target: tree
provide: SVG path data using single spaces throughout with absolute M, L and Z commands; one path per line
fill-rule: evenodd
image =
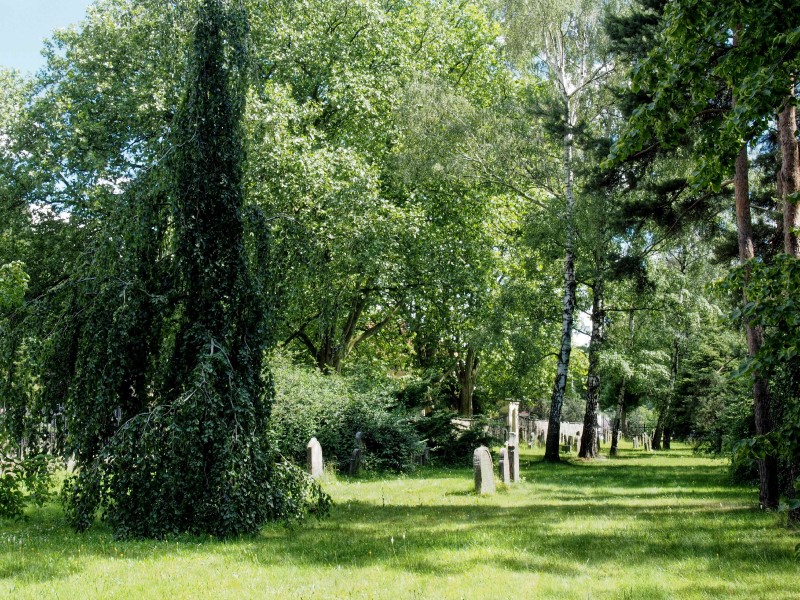
M 313 504 L 324 511 L 328 497 L 298 469 L 277 462 L 266 438 L 272 395 L 270 378 L 262 363 L 266 342 L 265 311 L 254 284 L 245 241 L 242 128 L 249 63 L 247 52 L 247 18 L 243 8 L 221 0 L 204 0 L 195 6 L 189 56 L 182 83 L 183 98 L 157 141 L 142 133 L 142 121 L 123 110 L 109 132 L 97 128 L 88 152 L 79 130 L 69 130 L 69 136 L 50 136 L 60 123 L 50 112 L 73 110 L 59 94 L 86 94 L 85 80 L 102 76 L 104 65 L 84 64 L 83 44 L 95 44 L 97 31 L 114 31 L 114 19 L 132 15 L 112 5 L 67 44 L 66 58 L 54 56 L 43 77 L 70 82 L 38 90 L 27 118 L 45 121 L 36 149 L 44 163 L 57 164 L 66 189 L 59 190 L 43 178 L 31 193 L 51 203 L 64 196 L 66 227 L 88 232 L 81 238 L 80 259 L 66 265 L 59 291 L 51 290 L 56 328 L 43 347 L 49 357 L 42 378 L 41 404 L 22 407 L 32 420 L 41 419 L 40 408 L 63 404 L 70 428 L 65 453 L 75 452 L 80 469 L 64 484 L 69 518 L 79 530 L 90 526 L 99 507 L 120 536 L 159 536 L 178 531 L 208 532 L 219 536 L 256 531 L 267 519 L 297 519 Z M 156 77 L 142 83 L 150 88 L 143 96 L 157 97 L 162 81 Z M 149 19 L 169 21 L 174 14 L 146 13 Z M 111 35 L 101 41 L 115 47 L 126 42 Z M 93 116 L 76 114 L 76 127 Z M 160 157 L 151 145 L 168 147 Z M 97 181 L 106 172 L 112 178 L 108 184 Z M 134 139 L 130 146 L 114 134 Z
M 276 3 L 264 11 L 271 18 L 257 20 L 254 33 L 270 66 L 255 79 L 249 119 L 253 167 L 248 173 L 248 201 L 264 223 L 263 238 L 270 237 L 268 257 L 273 278 L 264 291 L 271 294 L 278 343 L 299 345 L 322 371 L 340 371 L 349 358 L 408 313 L 417 296 L 447 288 L 454 294 L 467 290 L 438 280 L 453 274 L 428 264 L 433 252 L 453 252 L 469 235 L 469 226 L 462 227 L 455 205 L 478 206 L 473 194 L 432 169 L 448 163 L 435 148 L 416 145 L 417 107 L 410 104 L 420 90 L 442 90 L 462 108 L 489 96 L 495 79 L 503 76 L 492 42 L 496 34 L 485 8 L 479 5 L 325 1 L 314 2 L 297 11 L 292 3 Z M 415 173 L 424 175 L 408 184 L 410 148 L 421 151 Z M 437 246 L 448 235 L 450 247 Z
M 665 28 L 659 44 L 639 66 L 635 85 L 648 91 L 652 101 L 642 105 L 633 113 L 628 130 L 619 140 L 612 155 L 629 156 L 639 151 L 654 130 L 658 140 L 665 145 L 673 145 L 693 127 L 700 127 L 700 135 L 694 134 L 693 152 L 700 165 L 693 178 L 695 186 L 719 190 L 733 170 L 740 261 L 745 263 L 755 257 L 750 211 L 747 144 L 764 130 L 767 121 L 781 112 L 783 156 L 787 162 L 780 171 L 779 190 L 792 189 L 795 180 L 796 144 L 789 124 L 795 76 L 798 70 L 798 57 L 792 13 L 773 3 L 718 3 L 689 0 L 667 3 L 664 14 Z M 766 436 L 772 428 L 768 387 L 764 374 L 755 372 L 753 379 L 754 406 L 758 433 Z M 760 500 L 763 507 L 776 507 L 778 502 L 777 467 L 774 457 L 765 456 L 760 463 Z M 796 216 L 793 202 L 784 200 L 784 213 L 786 248 L 794 253 L 791 229 Z M 751 322 L 745 322 L 749 356 L 758 354 L 762 341 L 762 331 Z
M 560 221 L 564 231 L 564 290 L 562 304 L 562 325 L 558 364 L 552 393 L 545 461 L 558 461 L 561 412 L 568 374 L 576 297 L 575 266 L 576 225 L 574 220 L 575 206 L 575 133 L 580 119 L 590 104 L 591 93 L 610 72 L 612 68 L 600 25 L 604 3 L 588 1 L 568 2 L 526 0 L 509 4 L 509 20 L 515 43 L 525 47 L 530 43 L 534 49 L 533 57 L 528 53 L 523 54 L 524 59 L 530 61 L 525 67 L 543 72 L 550 82 L 563 139 L 563 153 L 561 158 L 563 205 Z

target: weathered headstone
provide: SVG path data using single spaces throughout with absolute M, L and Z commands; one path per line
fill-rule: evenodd
M 639 447 L 639 440 L 638 436 L 634 436 L 633 439 L 633 449 L 638 449 Z
M 321 446 L 316 438 L 312 437 L 307 446 L 307 465 L 308 473 L 314 478 L 321 477 L 323 474 L 323 458 Z
M 508 422 L 509 432 L 514 434 L 519 438 L 519 402 L 510 402 L 509 405 Z
M 355 434 L 356 446 L 351 456 L 349 468 L 349 475 L 354 476 L 358 474 L 362 457 L 363 443 L 363 435 L 360 431 Z
M 519 446 L 509 446 L 509 452 L 510 474 L 512 483 L 517 483 L 520 481 L 519 464 Z
M 500 450 L 499 469 L 501 480 L 504 484 L 509 485 L 511 481 L 509 453 L 508 443 Z
M 475 488 L 475 492 L 479 494 L 490 494 L 496 492 L 492 461 L 490 451 L 484 446 L 480 446 L 473 452 L 473 461 Z

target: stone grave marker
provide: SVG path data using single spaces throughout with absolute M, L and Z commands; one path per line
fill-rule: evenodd
M 317 478 L 323 476 L 323 458 L 321 446 L 316 438 L 312 437 L 307 446 L 307 466 L 308 472 L 313 478 Z
M 493 467 L 491 455 L 488 449 L 484 446 L 480 446 L 473 452 L 473 461 L 475 488 L 476 494 L 491 494 L 496 491 L 494 477 Z
M 509 446 L 509 457 L 511 482 L 518 483 L 520 480 L 519 455 L 519 446 Z
M 355 439 L 356 441 L 356 446 L 351 456 L 349 468 L 349 475 L 354 476 L 359 473 L 363 450 L 363 435 L 360 431 L 356 433 Z
M 509 448 L 507 442 L 500 451 L 499 469 L 501 480 L 504 484 L 509 485 L 511 482 L 510 468 L 509 453 Z

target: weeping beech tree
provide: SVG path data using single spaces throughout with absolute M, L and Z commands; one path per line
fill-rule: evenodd
M 76 367 L 68 402 L 72 440 L 81 467 L 65 487 L 68 514 L 79 529 L 88 527 L 99 507 L 120 537 L 147 537 L 185 531 L 225 536 L 256 531 L 266 520 L 300 518 L 309 508 L 324 511 L 330 501 L 320 488 L 295 467 L 276 463 L 266 436 L 273 394 L 269 373 L 261 364 L 267 337 L 263 321 L 265 312 L 249 271 L 244 239 L 242 172 L 244 161 L 241 124 L 245 99 L 247 21 L 245 11 L 222 0 L 201 0 L 192 36 L 184 96 L 176 118 L 172 154 L 164 170 L 156 169 L 123 194 L 119 232 L 130 258 L 123 266 L 110 259 L 98 277 L 106 302 L 91 302 L 97 321 L 80 323 L 70 337 Z M 117 281 L 127 281 L 120 305 Z M 103 357 L 113 357 L 114 369 L 107 369 Z

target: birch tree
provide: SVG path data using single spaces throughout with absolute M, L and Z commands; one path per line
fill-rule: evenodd
M 575 171 L 576 149 L 576 131 L 582 119 L 591 118 L 594 107 L 591 101 L 593 94 L 614 69 L 601 25 L 602 14 L 609 2 L 588 0 L 568 1 L 546 0 L 523 0 L 509 4 L 508 21 L 512 43 L 524 66 L 531 72 L 541 75 L 548 82 L 562 138 L 562 151 L 560 163 L 562 178 L 557 195 L 561 203 L 559 225 L 563 230 L 563 292 L 561 312 L 561 331 L 555 379 L 551 395 L 548 434 L 544 460 L 558 462 L 560 421 L 569 368 L 576 298 L 575 264 L 576 256 L 575 205 L 581 189 L 576 187 Z

